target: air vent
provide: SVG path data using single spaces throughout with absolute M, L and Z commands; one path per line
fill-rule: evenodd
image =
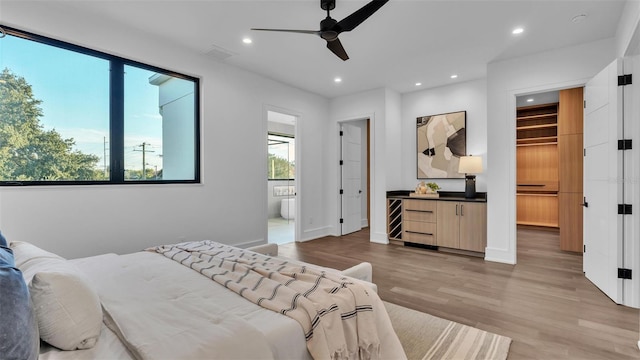
M 204 54 L 216 60 L 221 61 L 222 61 L 232 56 L 237 55 L 221 47 L 214 45 L 213 45 L 207 50 L 206 50 Z

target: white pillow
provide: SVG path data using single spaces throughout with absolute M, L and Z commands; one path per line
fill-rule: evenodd
M 102 311 L 99 297 L 87 278 L 75 265 L 56 255 L 45 251 L 31 244 L 22 242 L 13 242 L 11 246 L 14 252 L 16 259 L 20 259 L 20 268 L 28 285 L 36 314 L 41 339 L 54 346 L 63 350 L 87 349 L 94 346 L 100 335 L 102 324 Z
M 63 259 L 62 257 L 53 253 L 44 250 L 36 246 L 26 242 L 16 241 L 10 242 L 10 247 L 14 253 L 14 257 L 15 265 L 22 270 L 23 265 L 28 261 L 46 258 Z M 27 285 L 35 273 L 28 274 L 30 275 L 25 274 L 25 280 Z M 24 275 L 24 269 L 23 272 Z

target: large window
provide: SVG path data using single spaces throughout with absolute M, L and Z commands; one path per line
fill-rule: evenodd
M 269 133 L 268 136 L 268 180 L 295 180 L 295 140 L 292 136 Z
M 198 79 L 74 45 L 5 27 L 8 35 L 0 39 L 0 185 L 147 183 L 199 182 L 199 84 Z

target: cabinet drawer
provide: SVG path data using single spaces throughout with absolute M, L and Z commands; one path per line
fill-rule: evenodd
M 403 206 L 405 210 L 427 211 L 431 211 L 435 214 L 437 207 L 437 201 L 429 200 L 417 200 L 405 199 L 403 202 Z
M 405 230 L 403 234 L 403 241 L 412 243 L 416 243 L 428 245 L 436 245 L 436 240 L 435 233 L 430 235 L 430 234 L 417 233 L 411 232 Z
M 404 220 L 426 222 L 436 222 L 436 215 L 435 211 L 429 210 L 416 210 L 404 209 Z
M 435 235 L 436 231 L 436 223 L 430 223 L 411 221 L 403 221 L 403 230 L 407 232 Z

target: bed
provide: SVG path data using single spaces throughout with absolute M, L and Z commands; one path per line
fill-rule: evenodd
M 207 241 L 167 245 L 126 255 L 106 254 L 79 259 L 67 260 L 28 243 L 12 242 L 16 268 L 21 270 L 30 291 L 42 339 L 39 359 L 274 359 L 361 358 L 401 359 L 406 358 L 385 309 L 372 284 L 370 264 L 362 264 L 346 271 L 346 275 L 338 271 L 277 257 L 277 248 L 272 245 L 247 250 Z M 277 298 L 289 292 L 296 294 L 290 306 L 278 307 Z M 311 304 L 319 315 L 306 320 L 297 318 Z M 274 282 L 271 289 L 265 284 L 281 277 L 283 272 L 292 276 L 285 286 Z M 238 277 L 228 269 L 240 268 L 246 262 L 251 270 L 240 271 Z M 330 297 L 333 307 L 327 306 L 313 296 Z M 328 292 L 328 281 L 340 282 Z M 312 285 L 305 283 L 306 276 L 316 280 Z M 268 272 L 257 274 L 264 265 Z M 305 292 L 294 289 L 305 286 Z M 337 299 L 332 291 L 342 296 Z

